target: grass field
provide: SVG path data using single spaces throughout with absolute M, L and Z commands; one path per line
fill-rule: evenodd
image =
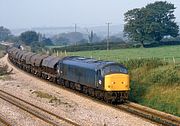
M 88 57 L 92 57 L 98 59 L 108 60 L 115 61 L 123 61 L 129 59 L 146 58 L 150 58 L 154 57 L 161 58 L 167 60 L 171 62 L 174 62 L 173 59 L 174 56 L 175 61 L 180 62 L 180 46 L 164 46 L 166 47 L 149 48 L 141 48 L 123 49 L 114 50 L 106 51 L 108 50 L 91 51 L 73 52 L 69 52 L 68 55 L 75 55 Z
M 180 46 L 165 46 L 167 47 L 147 48 L 140 48 L 124 49 L 112 50 L 108 51 L 104 50 L 94 51 L 70 52 L 67 53 L 67 55 L 72 55 L 88 57 L 92 57 L 98 59 L 108 60 L 113 61 L 125 63 L 123 64 L 128 67 L 129 72 L 131 79 L 131 85 L 130 100 L 146 106 L 148 106 L 165 112 L 180 116 Z M 159 57 L 161 59 L 155 59 Z

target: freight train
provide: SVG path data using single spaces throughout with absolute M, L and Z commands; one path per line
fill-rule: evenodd
M 35 75 L 36 76 L 64 86 L 70 88 L 102 100 L 108 102 L 122 102 L 128 99 L 128 95 L 130 88 L 128 71 L 126 67 L 118 63 L 108 61 L 96 60 L 91 58 L 87 58 L 76 56 L 67 56 L 59 57 L 46 55 L 42 55 L 26 51 L 21 50 L 15 47 L 12 47 L 7 50 L 9 60 L 14 64 L 20 68 L 26 71 Z

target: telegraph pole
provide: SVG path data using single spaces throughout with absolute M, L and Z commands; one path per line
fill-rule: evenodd
M 77 32 L 77 24 L 75 24 L 75 32 Z
M 77 24 L 75 24 L 75 25 L 74 29 L 76 34 L 77 31 Z M 76 41 L 75 40 L 75 45 L 77 45 Z
M 109 28 L 110 24 L 113 24 L 109 22 L 105 23 L 108 25 L 108 29 L 107 40 L 107 52 L 109 49 Z

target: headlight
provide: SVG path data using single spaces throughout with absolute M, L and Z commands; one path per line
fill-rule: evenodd
M 103 81 L 99 80 L 99 84 L 102 84 L 102 82 Z

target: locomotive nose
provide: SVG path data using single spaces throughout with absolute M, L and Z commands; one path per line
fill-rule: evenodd
M 130 90 L 129 87 L 129 75 L 125 74 L 123 74 L 117 73 L 119 74 L 114 74 L 106 75 L 105 78 L 105 87 L 104 87 L 106 91 L 126 91 Z

